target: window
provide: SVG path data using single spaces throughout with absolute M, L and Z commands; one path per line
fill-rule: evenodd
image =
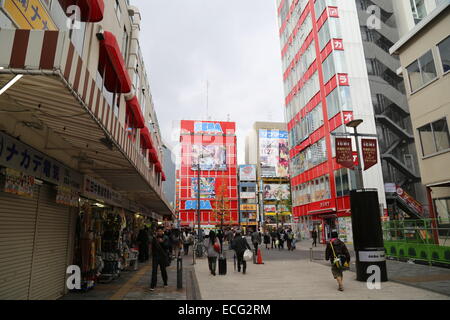
M 442 64 L 444 73 L 449 72 L 450 70 L 450 36 L 443 40 L 440 44 L 439 42 L 438 47 L 440 54 L 441 62 Z
M 439 199 L 434 199 L 434 203 L 436 212 L 436 215 L 440 224 L 446 224 L 450 223 L 450 198 L 437 198 Z
M 437 77 L 436 70 L 433 57 L 431 50 L 430 50 L 417 60 L 407 67 L 411 90 L 413 92 L 424 86 Z
M 411 8 L 413 17 L 416 24 L 420 22 L 427 14 L 425 6 L 424 0 L 410 0 Z
M 125 26 L 124 28 L 124 32 L 122 42 L 122 51 L 125 63 L 127 64 L 128 45 L 128 34 Z
M 351 103 L 350 88 L 347 86 L 340 86 L 342 87 L 337 87 L 326 97 L 327 107 L 328 119 L 332 118 L 341 111 L 352 111 Z
M 442 151 L 450 149 L 450 138 L 447 121 L 445 118 L 443 118 L 434 122 L 418 128 L 422 149 L 423 156 L 433 154 Z
M 334 172 L 336 188 L 336 196 L 339 197 L 345 196 L 350 194 L 350 192 L 356 184 L 356 174 L 354 170 L 351 170 L 346 168 L 342 168 L 342 169 L 337 170 Z
M 120 22 L 121 18 L 121 10 L 119 0 L 115 0 L 115 4 L 114 7 L 118 21 L 119 20 Z

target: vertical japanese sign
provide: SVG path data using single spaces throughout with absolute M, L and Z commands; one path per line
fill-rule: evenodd
M 368 169 L 377 163 L 377 140 L 375 139 L 362 139 L 361 141 L 362 147 L 362 151 L 364 166 L 364 170 Z
M 354 166 L 352 149 L 352 145 L 351 138 L 340 138 L 336 137 L 335 143 L 336 147 L 336 162 L 344 167 L 352 169 Z
M 54 31 L 59 30 L 55 24 L 48 13 L 48 12 L 44 5 L 38 0 L 3 0 L 3 9 L 10 17 L 18 27 L 19 29 L 36 30 L 50 30 Z

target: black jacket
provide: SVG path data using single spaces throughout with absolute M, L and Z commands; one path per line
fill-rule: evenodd
M 156 236 L 153 237 L 152 242 L 152 256 L 154 257 L 161 258 L 165 259 L 168 258 L 168 254 L 169 246 L 170 246 L 168 237 L 165 235 L 163 235 L 163 242 L 158 241 Z
M 231 246 L 232 248 L 237 254 L 245 252 L 246 249 L 252 250 L 251 249 L 246 239 L 241 236 L 237 236 L 232 242 Z
M 346 261 L 350 263 L 350 255 L 348 250 L 345 244 L 340 239 L 336 238 L 337 239 L 333 239 L 327 243 L 327 245 L 325 255 L 325 260 L 330 260 L 331 263 L 333 263 L 334 257 L 333 251 L 331 247 L 330 242 L 332 242 L 334 250 L 336 256 L 343 255 L 346 257 Z

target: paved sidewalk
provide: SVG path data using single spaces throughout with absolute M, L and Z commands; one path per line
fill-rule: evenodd
M 227 256 L 227 265 L 228 273 L 224 276 L 210 276 L 206 259 L 199 259 L 194 267 L 202 299 L 223 300 L 237 300 L 254 299 L 273 300 L 332 299 L 345 300 L 349 299 L 362 300 L 426 300 L 431 299 L 450 300 L 450 296 L 445 295 L 426 290 L 405 285 L 392 281 L 382 283 L 381 290 L 369 290 L 365 283 L 356 281 L 356 274 L 352 271 L 344 273 L 344 283 L 345 291 L 340 293 L 337 289 L 337 283 L 332 277 L 330 267 L 325 261 L 319 263 L 309 261 L 309 251 L 306 259 L 300 257 L 307 251 L 299 250 L 292 252 L 262 249 L 265 264 L 259 266 L 249 262 L 246 275 L 234 271 L 233 258 L 231 251 Z
M 183 261 L 183 289 L 177 289 L 176 260 L 172 261 L 172 265 L 167 268 L 168 278 L 168 287 L 164 288 L 160 271 L 158 270 L 158 281 L 156 290 L 150 293 L 149 289 L 151 274 L 151 261 L 147 263 L 139 265 L 139 269 L 136 271 L 122 272 L 119 278 L 109 283 L 103 284 L 98 284 L 91 290 L 85 293 L 70 293 L 63 297 L 62 300 L 178 300 L 195 299 L 195 295 L 190 291 L 192 287 L 192 282 L 193 268 L 191 264 L 192 258 L 185 258 Z

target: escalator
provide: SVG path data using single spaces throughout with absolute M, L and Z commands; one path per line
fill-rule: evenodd
M 397 186 L 396 192 L 386 192 L 386 199 L 388 203 L 388 206 L 392 206 L 395 208 L 394 211 L 398 211 L 399 208 L 408 215 L 409 219 L 413 219 L 417 220 L 426 218 L 424 209 L 421 203 L 416 200 L 404 190 L 400 187 Z

